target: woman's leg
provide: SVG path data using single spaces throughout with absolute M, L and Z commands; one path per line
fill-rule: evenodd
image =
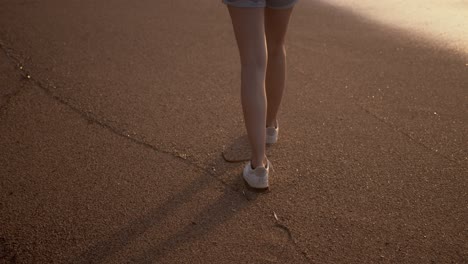
M 266 90 L 268 105 L 266 123 L 267 127 L 274 127 L 285 86 L 286 74 L 286 53 L 284 45 L 286 32 L 291 14 L 293 8 L 283 9 L 277 9 L 265 8 L 265 29 L 268 53 L 268 60 L 266 76 Z
M 244 118 L 248 136 L 252 150 L 252 155 L 251 160 L 253 168 L 260 166 L 266 166 L 265 143 L 266 129 L 265 125 L 266 121 L 266 107 L 265 80 L 267 57 L 264 21 L 264 8 L 241 8 L 228 6 L 239 51 L 241 64 L 241 100 Z

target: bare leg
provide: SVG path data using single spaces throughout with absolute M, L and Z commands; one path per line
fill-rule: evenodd
M 228 6 L 239 51 L 241 63 L 241 99 L 246 128 L 252 151 L 251 163 L 254 168 L 261 166 L 266 166 L 265 144 L 266 130 L 266 110 L 267 104 L 265 90 L 265 80 L 267 57 L 264 22 L 264 8 L 240 8 Z
M 266 90 L 268 105 L 266 123 L 267 127 L 272 127 L 276 125 L 275 123 L 284 91 L 286 78 L 286 53 L 284 45 L 286 32 L 291 14 L 293 8 L 285 9 L 275 9 L 265 8 L 265 29 L 268 51 L 268 60 L 266 76 Z

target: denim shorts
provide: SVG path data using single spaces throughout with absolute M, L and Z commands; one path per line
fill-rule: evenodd
M 294 6 L 298 0 L 222 0 L 222 2 L 228 5 L 236 7 L 257 7 L 264 8 L 266 7 L 276 9 L 285 9 Z

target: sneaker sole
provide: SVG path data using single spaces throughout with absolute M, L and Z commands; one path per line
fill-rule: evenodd
M 243 180 L 248 189 L 255 192 L 265 192 L 269 191 L 269 186 L 264 188 L 257 188 L 250 186 L 246 180 L 242 177 Z

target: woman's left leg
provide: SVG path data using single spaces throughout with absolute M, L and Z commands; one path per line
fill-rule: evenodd
M 266 131 L 266 113 L 267 105 L 265 89 L 265 79 L 267 60 L 267 54 L 264 23 L 264 8 L 244 8 L 228 6 L 239 51 L 241 64 L 241 99 L 244 118 L 248 136 L 252 151 L 252 155 L 251 160 L 253 169 L 260 166 L 266 167 L 265 143 Z

